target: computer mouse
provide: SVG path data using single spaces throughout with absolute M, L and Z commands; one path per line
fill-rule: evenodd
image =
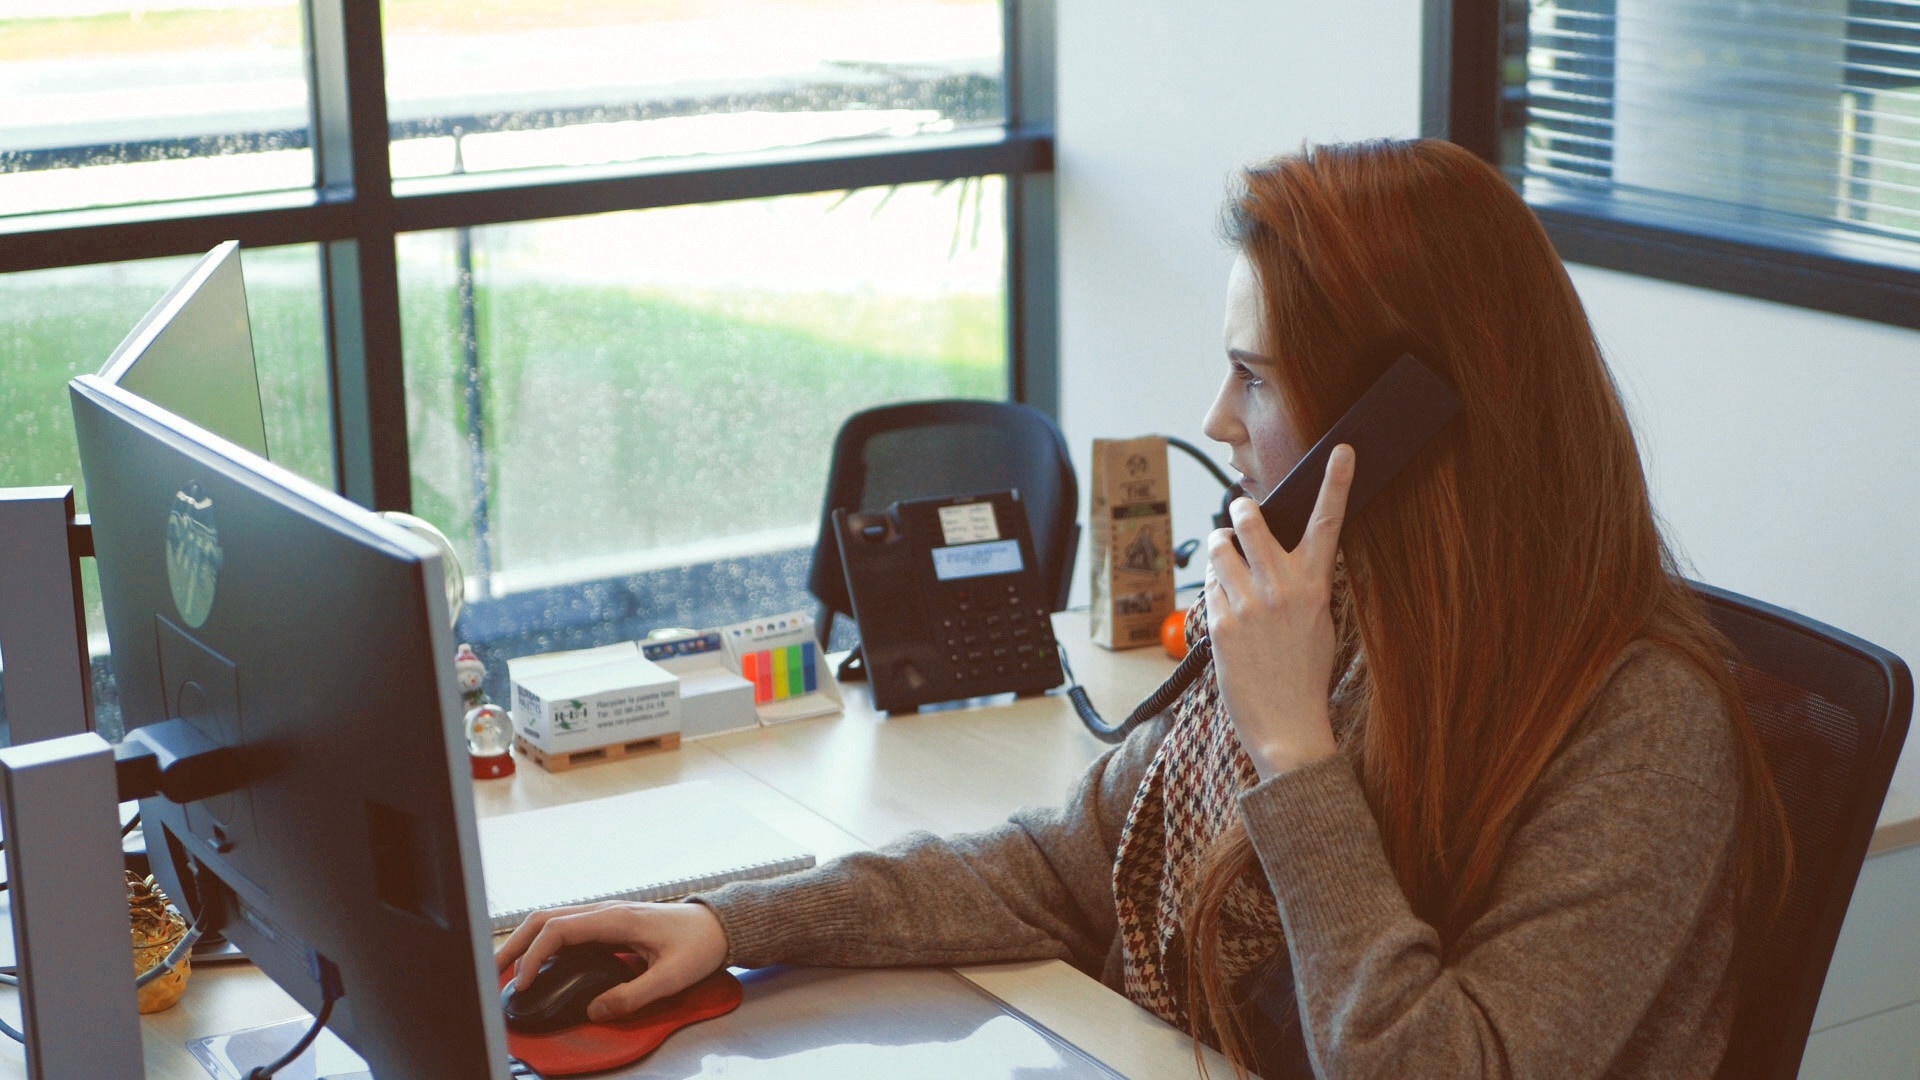
M 635 977 L 642 971 L 620 957 L 620 947 L 603 943 L 566 946 L 543 963 L 529 985 L 523 988 L 515 980 L 502 989 L 502 1002 L 509 1029 L 527 1033 L 552 1032 L 587 1022 L 588 1005 L 604 992 Z

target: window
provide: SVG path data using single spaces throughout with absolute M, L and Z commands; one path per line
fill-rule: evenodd
M 0 105 L 0 206 L 0 218 L 46 211 L 311 188 L 314 158 L 305 123 L 310 105 L 302 46 L 302 15 L 298 0 L 242 4 L 108 3 L 63 4 L 55 0 L 22 0 L 0 7 Z
M 273 457 L 375 509 L 412 509 L 447 529 L 467 555 L 470 595 L 461 630 L 489 659 L 800 607 L 828 440 L 846 414 L 890 399 L 944 396 L 1007 397 L 1054 409 L 1050 4 L 1047 0 L 742 0 L 700 5 L 613 0 L 387 0 L 379 6 L 344 0 L 14 0 L 0 17 L 0 400 L 32 430 L 0 447 L 0 484 L 78 483 L 64 380 L 97 365 L 190 259 L 228 238 L 242 241 Z M 112 693 L 96 694 L 102 726 L 111 729 Z
M 1783 0 L 1765 5 L 1719 0 L 1454 0 L 1434 12 L 1431 35 L 1448 35 L 1447 49 L 1430 40 L 1429 56 L 1452 66 L 1443 80 L 1430 71 L 1430 116 L 1446 115 L 1449 136 L 1500 164 L 1544 221 L 1563 255 L 1572 260 L 1920 328 L 1920 8 L 1903 0 Z
M 194 255 L 0 274 L 0 410 L 6 438 L 0 440 L 0 488 L 71 484 L 76 490 L 76 512 L 87 511 L 66 384 L 73 376 L 98 370 L 115 347 L 156 300 L 195 264 Z M 276 462 L 320 484 L 331 485 L 333 479 L 318 267 L 314 245 L 243 250 L 242 259 L 269 452 Z M 81 565 L 87 629 L 95 653 L 105 653 L 105 631 L 94 564 L 89 559 Z M 117 714 L 109 679 L 96 688 L 98 726 L 107 735 L 117 734 Z

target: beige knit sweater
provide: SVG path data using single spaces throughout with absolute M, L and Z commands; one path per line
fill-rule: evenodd
M 1673 655 L 1643 644 L 1625 652 L 1569 745 L 1543 777 L 1509 849 L 1488 909 L 1443 957 L 1434 929 L 1414 916 L 1385 859 L 1376 826 L 1350 763 L 1340 756 L 1271 778 L 1241 796 L 1240 810 L 1277 900 L 1286 933 L 1302 1033 L 1314 1071 L 1320 1078 L 1375 1077 L 1710 1078 L 1725 1047 L 1732 1015 L 1732 856 L 1738 804 L 1737 748 L 1724 712 L 1705 681 Z M 1059 809 L 1023 809 L 991 831 L 945 838 L 915 833 L 877 852 L 857 854 L 774 881 L 737 883 L 695 898 L 715 910 L 728 933 L 730 965 L 926 966 L 1059 957 L 1120 988 L 1113 876 L 1121 823 L 1169 721 L 1164 715 L 1094 762 Z

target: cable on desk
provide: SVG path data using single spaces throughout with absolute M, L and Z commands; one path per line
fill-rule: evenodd
M 190 951 L 201 936 L 208 921 L 213 904 L 203 902 L 198 916 L 182 938 L 162 960 L 136 978 L 136 988 L 143 987 L 173 970 Z
M 9 966 L 0 969 L 0 984 L 19 986 L 19 982 L 16 968 Z M 0 1033 L 24 1045 L 25 1043 L 24 1035 L 3 1020 L 0 1020 Z
M 199 915 L 180 941 L 162 960 L 135 979 L 136 988 L 144 986 L 173 970 L 201 936 L 208 921 L 212 905 L 204 903 Z M 0 984 L 21 986 L 17 966 L 0 967 Z M 24 1035 L 0 1019 L 0 1033 L 25 1045 Z
M 1110 743 L 1121 743 L 1134 729 L 1170 707 L 1195 682 L 1211 661 L 1211 639 L 1202 637 L 1190 650 L 1169 678 L 1152 694 L 1138 705 L 1124 722 L 1114 725 L 1104 720 L 1093 706 L 1085 689 L 1074 676 L 1064 650 L 1057 650 L 1065 673 L 1072 684 L 1065 693 L 1082 721 L 1097 738 Z

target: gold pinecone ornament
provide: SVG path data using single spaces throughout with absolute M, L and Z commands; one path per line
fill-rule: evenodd
M 187 926 L 180 914 L 168 907 L 168 900 L 151 875 L 143 879 L 128 870 L 126 878 L 133 952 L 133 969 L 137 976 L 161 962 L 186 934 Z M 138 1012 L 145 1014 L 164 1010 L 175 1004 L 184 993 L 190 970 L 190 957 L 183 956 L 176 968 L 137 990 Z

